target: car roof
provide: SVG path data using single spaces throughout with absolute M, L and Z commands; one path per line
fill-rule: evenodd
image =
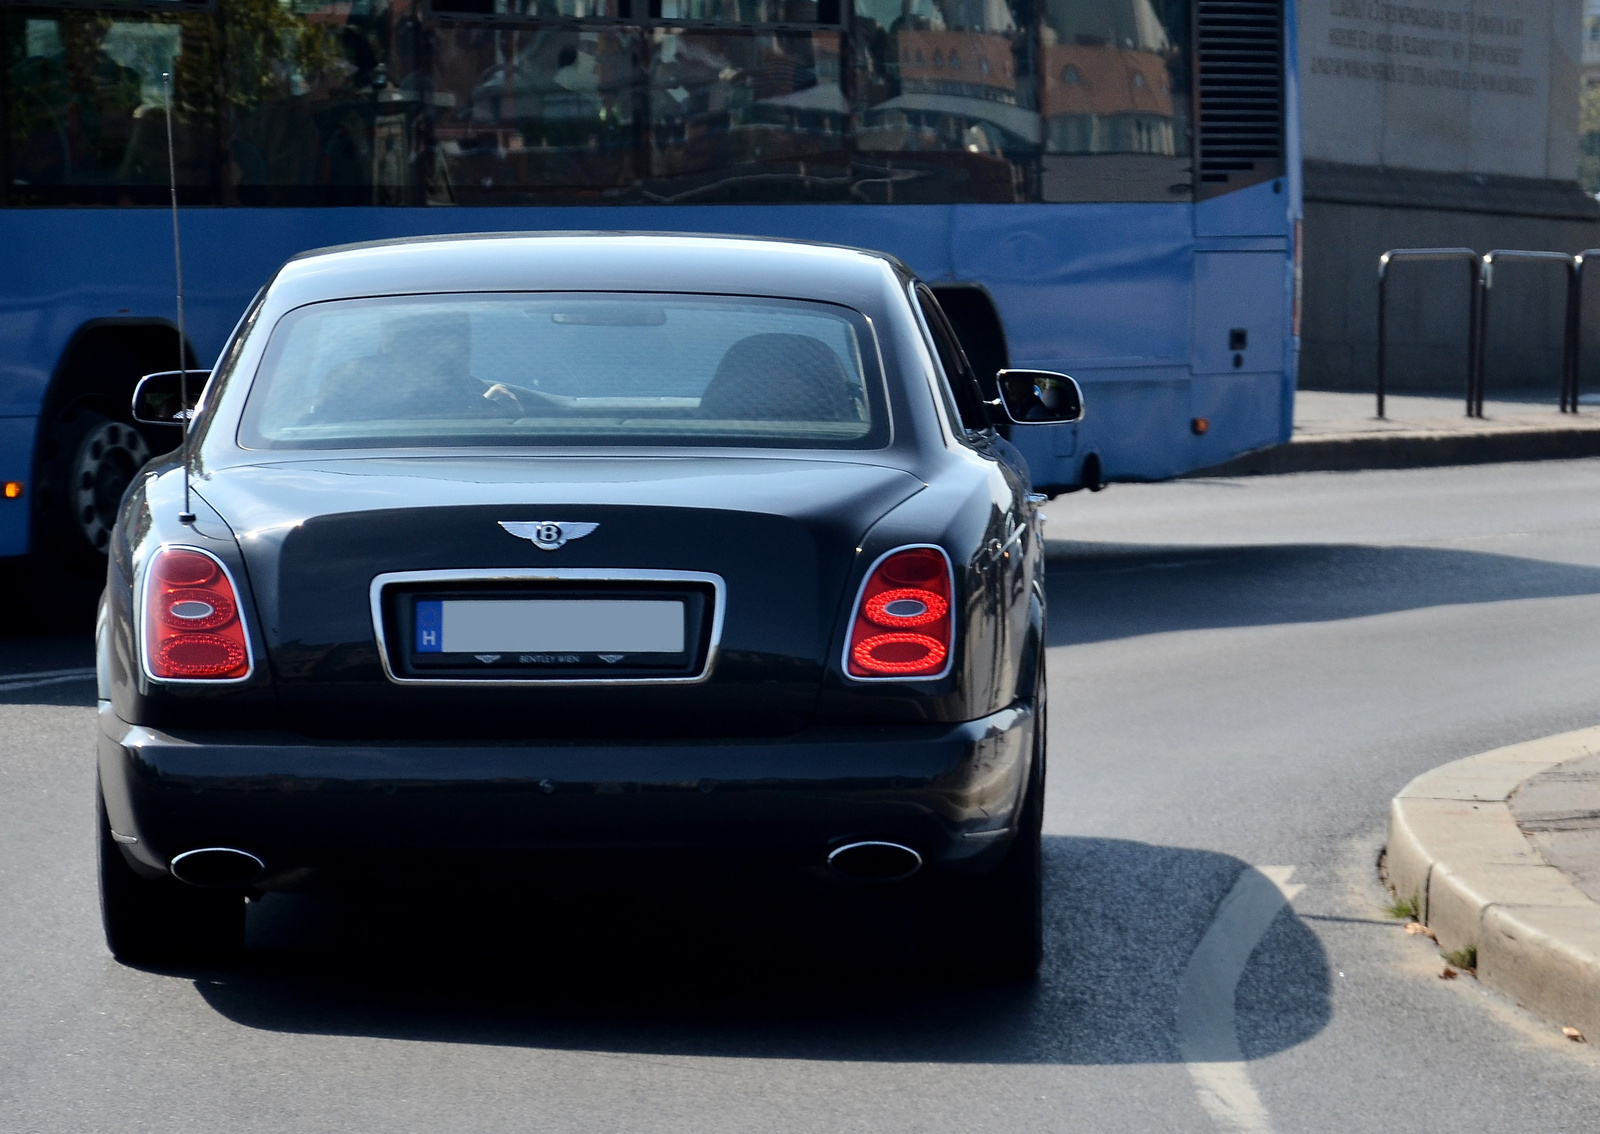
M 454 234 L 352 244 L 303 252 L 286 263 L 271 285 L 276 298 L 292 305 L 323 300 L 369 296 L 474 291 L 623 291 L 702 292 L 820 299 L 851 304 L 881 296 L 887 278 L 912 276 L 899 260 L 882 252 L 802 241 L 752 237 L 633 232 L 539 232 Z

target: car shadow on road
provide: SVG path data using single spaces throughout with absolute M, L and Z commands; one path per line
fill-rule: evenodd
M 1150 546 L 1051 541 L 1048 579 L 1051 645 L 1082 644 L 1163 632 L 1340 620 L 1436 606 L 1600 594 L 1600 568 L 1458 549 L 1334 544 L 1223 546 Z
M 911 917 L 883 891 L 842 895 L 787 889 L 674 888 L 605 901 L 544 902 L 529 890 L 471 902 L 432 895 L 366 904 L 272 894 L 251 909 L 250 948 L 239 967 L 195 980 L 197 991 L 219 1014 L 242 1025 L 273 1031 L 639 1054 L 819 1060 L 1109 1064 L 1177 1062 L 1173 1015 L 1179 974 L 1245 864 L 1226 855 L 1119 840 L 1047 838 L 1048 956 L 1039 982 L 1027 988 L 983 986 L 966 979 L 984 969 L 981 952 L 939 970 L 916 965 Z M 1238 1029 L 1246 1056 L 1253 1059 L 1305 1042 L 1330 1019 L 1328 963 L 1317 937 L 1287 908 L 1263 937 L 1238 988 Z

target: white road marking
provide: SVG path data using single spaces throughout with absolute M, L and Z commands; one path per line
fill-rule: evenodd
M 1200 1103 L 1220 1129 L 1231 1134 L 1270 1134 L 1270 1119 L 1250 1079 L 1236 1030 L 1235 997 L 1237 984 L 1253 950 L 1281 909 L 1305 887 L 1289 882 L 1294 866 L 1264 866 L 1245 869 L 1222 902 L 1179 980 L 1176 1019 L 1178 1046 L 1196 1087 Z
M 6 675 L 0 675 L 0 693 L 68 682 L 93 679 L 96 675 L 93 668 L 62 670 Z

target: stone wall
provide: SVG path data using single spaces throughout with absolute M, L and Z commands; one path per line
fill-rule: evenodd
M 1376 260 L 1387 248 L 1433 246 L 1579 251 L 1600 245 L 1600 206 L 1576 184 L 1581 42 L 1580 0 L 1303 0 L 1299 37 L 1305 172 L 1304 304 L 1300 385 L 1314 389 L 1371 389 L 1376 378 Z M 1467 295 L 1465 266 L 1409 265 L 1395 268 L 1391 288 L 1389 373 L 1397 388 L 1456 390 L 1464 381 Z M 1521 265 L 1498 268 L 1486 371 L 1487 388 L 1555 389 L 1564 311 L 1564 282 L 1557 267 Z M 1600 322 L 1599 299 L 1588 322 Z
M 1376 374 L 1377 264 L 1382 251 L 1399 247 L 1518 248 L 1578 252 L 1600 245 L 1600 205 L 1571 182 L 1478 175 L 1425 173 L 1307 161 L 1305 168 L 1304 282 L 1300 386 L 1309 389 L 1373 389 Z M 1396 389 L 1457 391 L 1464 387 L 1468 289 L 1465 264 L 1410 264 L 1391 268 L 1389 310 L 1389 377 Z M 1485 373 L 1486 388 L 1554 393 L 1558 385 L 1566 280 L 1558 265 L 1497 265 Z M 1586 373 L 1600 377 L 1600 262 L 1591 269 L 1586 307 Z

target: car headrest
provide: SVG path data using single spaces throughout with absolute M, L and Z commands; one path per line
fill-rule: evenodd
M 817 338 L 793 333 L 762 333 L 741 339 L 728 348 L 700 399 L 700 415 L 705 418 L 725 420 L 806 421 L 839 422 L 860 420 L 846 373 L 834 351 Z

